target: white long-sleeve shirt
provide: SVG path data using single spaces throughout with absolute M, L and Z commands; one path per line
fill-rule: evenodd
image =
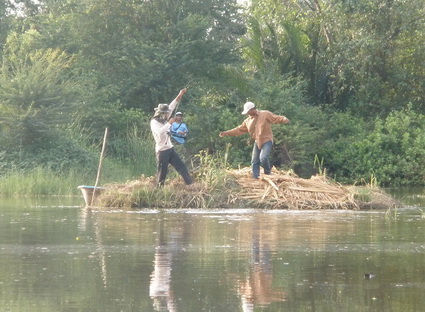
M 169 149 L 173 147 L 169 133 L 170 132 L 171 124 L 168 122 L 162 123 L 155 119 L 151 119 L 150 125 L 152 133 L 154 137 L 155 143 L 155 149 L 156 153 Z M 168 114 L 166 119 L 168 120 L 172 112 L 178 103 L 178 101 L 174 100 L 169 104 L 170 113 Z

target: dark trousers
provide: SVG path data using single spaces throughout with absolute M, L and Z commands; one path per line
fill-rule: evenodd
M 182 177 L 187 185 L 192 184 L 193 181 L 188 171 L 186 166 L 181 159 L 173 147 L 164 151 L 157 152 L 157 181 L 158 185 L 163 186 L 165 182 L 166 177 L 168 173 L 168 165 L 171 164 L 175 169 Z

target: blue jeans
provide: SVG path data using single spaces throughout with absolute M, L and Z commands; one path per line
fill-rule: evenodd
M 269 156 L 271 152 L 272 146 L 273 145 L 272 141 L 267 141 L 269 142 L 265 142 L 261 148 L 258 148 L 257 144 L 254 142 L 254 146 L 253 146 L 251 163 L 252 165 L 252 172 L 253 178 L 259 178 L 260 172 L 260 164 L 264 170 L 264 174 L 270 174 L 271 172 L 271 165 L 269 160 Z

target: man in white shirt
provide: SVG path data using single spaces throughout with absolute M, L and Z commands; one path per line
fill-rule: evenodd
M 155 111 L 154 117 L 151 120 L 150 124 L 152 133 L 156 143 L 155 147 L 157 162 L 157 182 L 159 186 L 163 186 L 168 172 L 168 165 L 171 164 L 182 177 L 187 185 L 194 183 L 188 171 L 186 166 L 176 152 L 171 141 L 170 132 L 171 125 L 175 122 L 175 117 L 170 119 L 171 114 L 177 105 L 181 100 L 182 96 L 186 93 L 187 89 L 182 89 L 174 100 L 169 104 L 159 104 Z

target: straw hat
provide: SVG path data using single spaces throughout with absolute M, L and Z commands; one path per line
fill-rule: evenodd
M 158 104 L 158 107 L 154 109 L 155 113 L 155 116 L 157 116 L 164 113 L 168 113 L 171 112 L 169 108 L 169 105 L 167 104 Z

